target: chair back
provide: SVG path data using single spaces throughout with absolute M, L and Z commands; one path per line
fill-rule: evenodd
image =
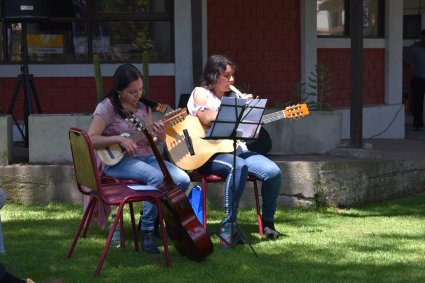
M 100 187 L 100 173 L 97 166 L 97 162 L 94 150 L 92 146 L 90 138 L 84 130 L 76 128 L 70 128 L 69 131 L 69 137 L 73 161 L 77 185 L 79 190 L 84 194 L 88 195 L 92 193 L 86 189 L 97 192 Z

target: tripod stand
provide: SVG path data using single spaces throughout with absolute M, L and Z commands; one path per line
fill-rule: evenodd
M 266 100 L 253 100 L 246 104 L 246 99 L 238 99 L 234 97 L 223 97 L 222 99 L 220 108 L 216 119 L 211 127 L 209 132 L 206 138 L 211 139 L 231 139 L 233 142 L 233 174 L 235 174 L 236 163 L 237 147 L 238 141 L 250 139 L 254 139 L 260 128 L 261 119 L 264 111 Z M 215 232 L 226 244 L 233 246 L 241 240 L 245 241 L 249 246 L 257 258 L 258 256 L 252 246 L 251 242 L 236 221 L 236 214 L 234 210 L 230 217 L 224 220 Z M 221 236 L 220 231 L 223 226 L 231 226 L 230 236 L 237 235 L 231 240 L 231 244 Z M 233 189 L 231 203 L 232 209 L 235 209 L 236 181 L 235 175 L 233 177 Z M 236 229 L 237 233 L 233 233 L 233 229 Z
M 11 115 L 24 140 L 25 147 L 28 147 L 28 136 L 29 132 L 28 125 L 28 116 L 33 113 L 32 110 L 32 98 L 34 98 L 38 113 L 42 113 L 41 106 L 37 96 L 33 78 L 33 74 L 29 74 L 28 65 L 27 33 L 27 23 L 22 21 L 21 44 L 21 73 L 22 74 L 18 75 L 16 83 L 8 109 L 7 114 Z M 24 100 L 24 131 L 18 123 L 13 113 L 13 111 L 19 92 L 21 85 L 23 86 Z

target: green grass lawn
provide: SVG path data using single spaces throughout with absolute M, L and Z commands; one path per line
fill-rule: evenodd
M 54 203 L 46 206 L 27 206 L 7 203 L 1 212 L 6 255 L 0 256 L 0 260 L 11 273 L 23 278 L 29 277 L 38 283 L 60 278 L 68 283 L 75 282 L 343 282 L 425 282 L 425 195 L 407 198 L 353 209 L 339 210 L 334 208 L 320 209 L 301 209 L 279 210 L 277 214 L 277 228 L 286 236 L 274 242 L 259 238 L 254 210 L 241 210 L 239 214 L 239 224 L 251 240 L 258 259 L 247 245 L 237 246 L 229 250 L 220 249 L 218 236 L 212 236 L 214 251 L 204 262 L 198 263 L 183 257 L 170 245 L 172 268 L 166 268 L 163 253 L 154 256 L 141 252 L 135 253 L 132 246 L 128 215 L 126 215 L 126 249 L 110 248 L 100 278 L 93 277 L 107 233 L 94 226 L 90 229 L 87 238 L 79 241 L 72 257 L 66 260 L 66 254 L 82 214 L 82 209 L 78 206 Z M 209 209 L 209 230 L 214 231 L 217 227 L 222 214 L 220 210 Z

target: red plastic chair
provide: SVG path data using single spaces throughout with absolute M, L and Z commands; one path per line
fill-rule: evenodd
M 207 220 L 206 197 L 206 189 L 208 183 L 213 183 L 224 182 L 225 178 L 214 174 L 204 175 L 196 172 L 191 175 L 192 181 L 201 181 L 202 187 L 202 192 L 203 214 L 203 224 L 205 231 L 207 228 Z M 257 219 L 259 232 L 260 236 L 263 236 L 263 231 L 261 213 L 260 207 L 258 190 L 257 183 L 254 177 L 248 176 L 247 182 L 253 182 L 255 198 L 256 205 Z
M 96 269 L 95 275 L 99 276 L 115 230 L 119 220 L 120 224 L 121 247 L 124 247 L 123 232 L 123 208 L 127 203 L 130 208 L 131 221 L 135 251 L 139 250 L 137 231 L 134 218 L 133 202 L 149 201 L 155 204 L 157 208 L 163 243 L 166 263 L 167 266 L 171 266 L 171 262 L 169 253 L 162 212 L 160 208 L 160 202 L 163 196 L 162 192 L 153 190 L 151 191 L 136 191 L 131 189 L 124 183 L 112 178 L 101 178 L 99 170 L 96 163 L 96 157 L 89 137 L 85 131 L 77 128 L 71 128 L 69 131 L 69 136 L 77 186 L 79 190 L 82 194 L 90 196 L 90 200 L 81 220 L 68 252 L 67 258 L 71 257 L 82 230 L 84 227 L 83 239 L 85 236 L 90 222 L 93 215 L 94 208 L 97 202 L 101 202 L 106 205 L 114 205 L 118 207 L 116 215 L 109 233 Z

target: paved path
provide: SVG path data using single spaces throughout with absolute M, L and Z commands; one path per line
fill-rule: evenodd
M 405 139 L 374 139 L 364 140 L 363 144 L 363 148 L 354 148 L 350 147 L 350 140 L 343 140 L 341 143 L 341 147 L 332 151 L 328 154 L 320 155 L 282 155 L 270 156 L 271 159 L 277 161 L 327 161 L 334 160 L 347 161 L 359 159 L 397 160 L 425 160 L 425 128 L 421 131 L 417 132 L 413 130 L 411 125 L 406 125 Z

